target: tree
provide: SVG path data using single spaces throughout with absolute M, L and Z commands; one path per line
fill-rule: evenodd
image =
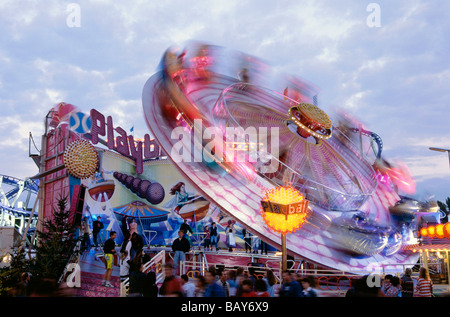
M 57 202 L 57 208 L 53 210 L 53 219 L 48 219 L 43 222 L 43 231 L 38 231 L 39 244 L 36 248 L 36 261 L 34 269 L 34 275 L 38 278 L 45 278 L 58 280 L 62 273 L 71 256 L 76 243 L 75 236 L 75 228 L 73 224 L 68 222 L 70 210 L 66 210 L 67 204 L 67 197 L 60 196 Z
M 9 296 L 14 295 L 13 292 L 15 287 L 20 280 L 22 273 L 29 272 L 33 271 L 33 260 L 25 260 L 26 253 L 23 248 L 16 254 L 10 254 L 11 258 L 10 264 L 6 267 L 0 268 L 0 296 Z

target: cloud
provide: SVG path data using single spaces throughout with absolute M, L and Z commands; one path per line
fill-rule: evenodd
M 319 88 L 319 105 L 326 111 L 337 107 L 347 111 L 384 139 L 384 155 L 405 161 L 419 180 L 440 179 L 446 174 L 445 158 L 429 151 L 428 146 L 450 147 L 449 135 L 447 128 L 450 115 L 448 83 L 450 79 L 449 41 L 450 25 L 447 15 L 450 3 L 419 0 L 405 2 L 377 1 L 380 6 L 381 28 L 371 28 L 366 24 L 368 3 L 357 1 L 241 1 L 237 0 L 188 1 L 178 0 L 156 1 L 80 1 L 81 27 L 68 27 L 67 22 L 69 2 L 49 1 L 0 1 L 0 27 L 4 35 L 0 39 L 0 101 L 3 139 L 0 140 L 4 172 L 20 173 L 12 176 L 28 176 L 7 164 L 9 153 L 4 151 L 20 139 L 17 150 L 28 162 L 29 170 L 34 170 L 34 163 L 26 156 L 28 132 L 38 135 L 43 132 L 43 119 L 50 108 L 58 101 L 70 102 L 86 111 L 95 108 L 114 119 L 124 130 L 135 124 L 135 133 L 147 133 L 147 127 L 141 116 L 141 95 L 144 82 L 155 72 L 164 50 L 173 45 L 181 45 L 187 40 L 196 39 L 252 54 L 270 63 L 275 69 L 304 78 Z

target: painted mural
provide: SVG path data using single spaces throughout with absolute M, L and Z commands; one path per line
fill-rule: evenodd
M 182 223 L 186 220 L 192 229 L 192 233 L 188 233 L 188 237 L 194 247 L 203 246 L 204 228 L 215 222 L 220 234 L 218 248 L 227 248 L 225 230 L 231 223 L 235 229 L 236 248 L 244 248 L 243 231 L 242 227 L 219 209 L 199 194 L 180 174 L 168 159 L 159 159 L 144 161 L 142 174 L 136 174 L 136 168 L 133 160 L 111 150 L 102 149 L 100 155 L 100 162 L 98 172 L 90 178 L 81 180 L 81 183 L 87 187 L 83 216 L 87 216 L 93 222 L 100 216 L 105 228 L 101 234 L 100 241 L 105 241 L 109 231 L 115 231 L 119 234 L 115 241 L 120 244 L 123 240 L 122 225 L 124 220 L 136 227 L 137 232 L 143 237 L 146 245 L 157 246 L 170 246 L 175 238 Z M 254 238 L 254 247 L 259 247 L 260 239 Z

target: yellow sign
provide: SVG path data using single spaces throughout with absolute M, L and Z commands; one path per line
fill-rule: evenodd
M 309 215 L 308 202 L 299 191 L 290 186 L 284 186 L 276 188 L 267 191 L 265 196 L 261 203 L 261 213 L 266 224 L 269 228 L 277 232 L 283 233 L 291 233 L 297 231 L 304 223 L 308 215 Z

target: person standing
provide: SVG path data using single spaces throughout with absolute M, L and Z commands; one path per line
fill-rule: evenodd
M 251 254 L 252 250 L 252 237 L 251 233 L 244 228 L 243 230 L 243 234 L 245 243 L 245 250 L 247 254 L 248 250 Z
M 272 270 L 268 269 L 267 269 L 264 274 L 263 280 L 266 282 L 267 286 L 267 292 L 268 292 L 270 297 L 274 297 L 275 296 L 274 291 L 274 285 L 278 284 L 275 276 Z
M 186 252 L 189 252 L 190 248 L 190 244 L 188 240 L 184 237 L 184 232 L 180 229 L 178 232 L 178 238 L 174 240 L 173 244 L 172 245 L 172 251 L 174 252 L 173 269 L 173 275 L 177 274 L 178 262 L 184 262 L 186 258 L 185 255 Z
M 204 250 L 211 250 L 211 237 L 209 227 L 206 225 L 204 228 L 204 232 L 205 236 L 204 241 Z
M 239 297 L 256 297 L 256 294 L 254 290 L 254 284 L 252 280 L 247 278 L 243 280 L 241 286 L 241 292 L 239 293 Z
M 165 278 L 159 290 L 159 294 L 164 297 L 182 297 L 182 287 L 181 283 L 180 278 L 179 278 L 173 274 L 173 268 L 171 264 L 167 262 L 164 266 Z
M 90 250 L 91 245 L 90 240 L 90 228 L 88 220 L 89 219 L 85 216 L 81 224 L 81 228 L 83 233 L 83 251 L 88 250 Z
M 207 284 L 204 276 L 203 275 L 199 275 L 197 276 L 197 280 L 196 287 L 194 297 L 204 297 L 204 293 L 208 285 Z
M 387 274 L 384 278 L 382 284 L 381 291 L 385 294 L 387 293 L 390 287 L 392 287 L 391 278 L 392 280 L 393 275 L 389 274 Z
M 390 288 L 386 291 L 385 296 L 386 297 L 401 297 L 401 292 L 400 279 L 396 276 L 392 276 L 391 280 L 391 284 Z
M 143 297 L 158 297 L 158 293 L 159 291 L 158 287 L 156 283 L 156 273 L 153 271 L 151 271 L 147 273 L 143 288 Z
M 30 275 L 28 272 L 24 272 L 21 274 L 20 281 L 16 286 L 14 290 L 14 296 L 17 297 L 27 297 L 28 295 L 28 286 L 30 279 Z
M 218 281 L 217 282 L 223 289 L 225 296 L 226 297 L 230 297 L 230 285 L 228 281 L 228 272 L 224 270 L 223 269 L 220 273 L 220 276 Z
M 207 285 L 207 286 L 203 295 L 203 297 L 225 297 L 225 294 L 223 288 L 216 282 L 216 278 L 214 273 L 208 270 L 205 274 L 205 278 Z
M 229 297 L 236 297 L 237 292 L 238 288 L 238 285 L 236 281 L 236 271 L 234 270 L 228 270 L 227 272 L 228 276 L 229 290 Z
M 144 286 L 146 279 L 146 275 L 143 271 L 143 265 L 142 261 L 137 262 L 139 263 L 134 263 L 134 268 L 131 272 L 130 270 L 129 281 L 129 292 L 128 297 L 143 297 L 144 287 Z
M 182 274 L 184 275 L 181 275 L 181 281 L 183 293 L 184 298 L 185 297 L 195 297 L 195 295 L 196 285 L 192 282 L 191 282 L 186 274 Z
M 301 294 L 303 298 L 304 297 L 317 297 L 317 293 L 316 292 L 312 287 L 311 282 L 312 284 L 311 278 L 306 277 L 301 280 L 301 284 L 303 289 Z
M 405 273 L 401 278 L 401 293 L 402 297 L 413 297 L 414 289 L 413 280 L 411 276 L 412 275 L 412 271 L 411 268 L 406 268 Z
M 187 219 L 184 219 L 184 221 L 180 226 L 180 230 L 183 231 L 183 232 L 186 236 L 188 233 L 193 234 L 193 231 L 189 224 L 187 223 Z
M 129 231 L 126 231 L 122 245 L 120 251 L 121 260 L 120 261 L 120 277 L 121 281 L 124 280 L 129 277 L 129 273 L 130 267 L 129 261 L 131 260 L 131 254 L 130 256 L 131 248 L 131 244 L 130 235 Z
M 300 285 L 293 277 L 290 271 L 283 271 L 282 273 L 283 283 L 280 290 L 279 295 L 281 297 L 300 297 L 301 295 L 301 290 L 302 290 Z
M 98 248 L 98 236 L 104 227 L 103 223 L 101 222 L 101 218 L 99 215 L 96 220 L 93 223 L 93 227 L 92 231 L 93 235 L 94 244 L 96 248 L 97 250 Z
M 433 286 L 429 273 L 428 269 L 424 267 L 421 267 L 419 273 L 419 277 L 417 281 L 417 284 L 414 291 L 414 297 L 432 297 L 433 291 Z
M 218 245 L 218 232 L 215 221 L 211 225 L 210 231 L 211 245 L 211 249 L 213 245 L 215 246 L 215 250 L 217 251 Z
M 122 219 L 122 225 L 121 227 L 123 235 L 125 236 L 128 231 L 129 233 L 129 229 L 128 216 L 124 216 Z
M 137 223 L 135 222 L 135 218 L 132 218 L 132 220 L 130 224 L 129 225 L 129 230 L 131 235 L 133 235 L 133 233 L 138 233 L 137 230 Z
M 136 232 L 133 232 L 132 236 L 131 234 L 131 260 L 133 260 L 136 255 L 142 251 L 144 246 L 144 242 L 143 237 Z
M 263 253 L 267 255 L 268 251 L 268 244 L 262 240 L 260 240 L 260 244 L 261 254 L 263 254 Z
M 192 236 L 193 232 L 193 231 L 189 224 L 187 219 L 184 219 L 184 222 L 180 225 L 180 229 L 179 230 L 183 231 L 184 235 L 184 237 L 189 241 L 190 245 L 192 242 L 190 237 Z
M 110 238 L 105 242 L 103 250 L 104 250 L 104 255 L 106 263 L 106 271 L 103 278 L 102 285 L 108 287 L 113 287 L 110 282 L 111 273 L 112 273 L 114 259 L 114 255 L 116 252 L 115 247 L 115 243 L 114 239 L 116 238 L 116 232 L 111 230 L 110 234 Z
M 120 253 L 124 253 L 126 257 L 126 261 L 132 260 L 131 259 L 131 251 L 132 243 L 131 239 L 130 234 L 129 232 L 126 232 L 124 236 L 124 238 L 123 242 L 121 246 Z
M 232 252 L 235 247 L 235 240 L 233 223 L 231 222 L 230 222 L 226 230 L 227 243 L 229 250 L 229 252 Z
M 254 283 L 254 293 L 255 297 L 271 297 L 267 289 L 267 285 L 265 281 L 262 279 L 257 279 Z

